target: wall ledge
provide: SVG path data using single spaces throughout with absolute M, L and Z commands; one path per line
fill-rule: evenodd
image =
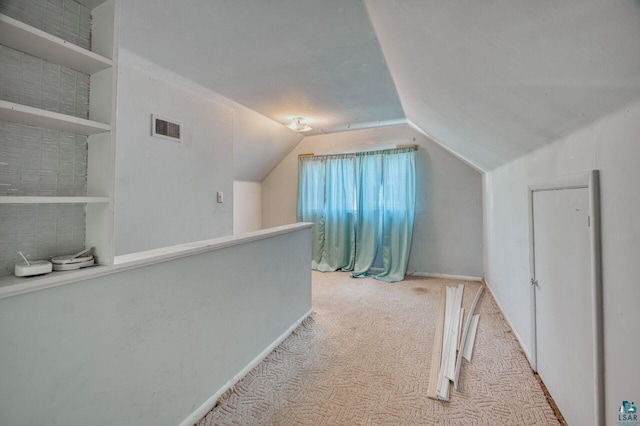
M 449 279 L 453 280 L 474 281 L 483 281 L 482 277 L 462 275 L 447 274 L 433 273 L 420 272 L 416 271 L 417 272 L 407 273 L 406 276 L 412 276 L 434 278 Z
M 73 283 L 160 263 L 231 247 L 310 228 L 314 224 L 301 222 L 240 234 L 193 242 L 114 257 L 114 265 L 102 265 L 74 271 L 56 272 L 37 277 L 25 278 L 12 276 L 0 278 L 0 299 Z

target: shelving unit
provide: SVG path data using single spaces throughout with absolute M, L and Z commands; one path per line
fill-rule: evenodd
M 50 196 L 2 196 L 0 199 L 0 204 L 77 204 L 110 203 L 110 197 L 93 197 L 71 196 L 66 197 Z
M 116 37 L 118 0 L 75 0 L 89 8 L 91 15 L 91 51 L 4 14 L 0 13 L 0 43 L 12 49 L 17 50 L 51 63 L 90 75 L 89 119 L 81 118 L 0 99 L 0 121 L 10 122 L 87 136 L 87 196 L 18 196 L 8 195 L 0 196 L 0 205 L 19 204 L 84 204 L 86 213 L 85 242 L 87 247 L 93 246 L 99 264 L 112 264 L 114 255 L 113 238 L 113 204 L 115 141 L 113 129 L 115 125 L 116 68 Z
M 4 45 L 43 59 L 49 62 L 67 67 L 90 75 L 113 66 L 112 61 L 93 52 L 80 47 L 3 14 L 0 14 L 0 39 Z
M 84 135 L 92 135 L 111 131 L 111 126 L 106 124 L 67 115 L 6 101 L 0 99 L 0 120 L 23 124 Z

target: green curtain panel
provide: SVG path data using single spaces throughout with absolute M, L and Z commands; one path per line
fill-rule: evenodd
M 415 150 L 408 152 L 402 152 L 383 156 L 382 209 L 382 240 L 381 244 L 383 273 L 377 274 L 376 278 L 384 281 L 393 282 L 399 281 L 404 278 L 409 257 L 412 238 L 415 206 Z
M 312 222 L 312 268 L 317 269 L 324 250 L 325 216 L 325 165 L 323 159 L 310 158 L 308 161 L 300 162 L 299 167 L 299 189 L 297 215 L 298 222 Z
M 324 159 L 325 167 L 325 218 L 324 248 L 317 269 L 324 272 L 340 270 L 353 270 L 355 256 L 355 217 L 356 211 L 355 188 L 355 170 L 353 158 L 338 156 L 331 156 Z
M 380 241 L 381 231 L 381 213 L 383 156 L 378 152 L 361 154 L 356 158 L 357 180 L 356 191 L 357 189 L 358 208 L 356 228 L 356 251 L 355 266 L 351 276 L 356 277 L 369 275 L 369 270 L 373 267 Z
M 368 276 L 377 257 L 381 258 L 383 272 L 373 277 L 389 282 L 401 281 L 404 277 L 409 256 L 413 227 L 415 203 L 415 152 L 413 148 L 402 148 L 390 150 L 339 155 L 300 157 L 299 172 L 298 221 L 313 222 L 312 268 L 325 272 L 339 270 L 352 271 L 352 277 Z

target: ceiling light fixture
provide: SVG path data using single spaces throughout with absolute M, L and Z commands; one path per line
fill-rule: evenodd
M 312 130 L 311 126 L 307 123 L 303 117 L 294 117 L 292 120 L 291 124 L 286 127 L 288 127 L 292 130 L 298 132 L 304 132 Z

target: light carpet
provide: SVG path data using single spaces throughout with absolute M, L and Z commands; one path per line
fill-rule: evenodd
M 305 321 L 262 362 L 220 398 L 215 408 L 199 422 L 199 426 L 225 425 L 448 425 L 558 424 L 556 419 L 517 342 L 490 293 L 485 292 L 476 311 L 480 316 L 472 363 L 462 362 L 460 393 L 452 389 L 450 403 L 444 403 L 427 399 L 427 392 L 440 289 L 444 285 L 465 284 L 464 301 L 465 317 L 480 284 L 464 281 L 411 277 L 400 283 L 390 284 L 369 278 L 351 279 L 348 273 L 313 273 L 313 315 Z

